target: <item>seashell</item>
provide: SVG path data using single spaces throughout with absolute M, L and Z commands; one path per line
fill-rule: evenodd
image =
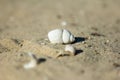
M 23 66 L 25 69 L 29 69 L 33 68 L 37 66 L 37 61 L 38 63 L 36 56 L 34 54 L 30 53 L 28 53 L 29 57 L 30 55 L 31 61 Z
M 56 29 L 51 31 L 48 33 L 48 38 L 51 43 L 71 43 L 75 41 L 75 37 L 71 34 L 72 33 L 65 29 Z
M 71 45 L 66 45 L 65 50 L 65 51 L 69 52 L 69 55 L 75 55 L 76 51 L 75 47 L 74 47 Z

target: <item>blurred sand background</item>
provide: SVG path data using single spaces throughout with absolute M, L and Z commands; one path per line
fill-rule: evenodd
M 0 0 L 0 80 L 119 80 L 120 78 L 120 0 Z M 76 47 L 78 51 L 76 56 L 66 56 L 58 58 L 53 58 L 54 54 L 49 56 L 49 54 L 57 52 L 57 50 L 63 50 L 65 45 L 56 45 L 50 44 L 50 42 L 46 40 L 47 34 L 50 30 L 57 28 L 63 28 L 67 29 L 73 33 L 78 40 L 72 45 Z M 26 70 L 22 67 L 24 63 L 30 60 L 26 52 L 31 52 L 35 54 L 39 58 L 44 58 L 46 61 L 42 62 L 36 67 L 34 69 Z M 60 24 L 65 21 L 67 24 L 65 27 Z

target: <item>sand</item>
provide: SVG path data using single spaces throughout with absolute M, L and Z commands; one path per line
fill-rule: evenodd
M 120 78 L 120 0 L 0 0 L 0 80 L 119 80 Z M 72 44 L 77 50 L 77 54 L 74 56 L 62 56 L 56 59 L 56 54 L 59 54 L 59 52 L 64 51 L 65 43 L 64 45 L 60 44 L 51 44 L 47 38 L 47 33 L 52 30 L 57 28 L 64 28 L 70 31 L 76 37 L 76 41 Z M 35 68 L 27 70 L 23 68 L 23 65 L 29 61 L 29 56 L 26 54 L 31 51 L 40 61 L 38 65 Z M 63 22 L 66 22 L 66 25 L 62 25 Z

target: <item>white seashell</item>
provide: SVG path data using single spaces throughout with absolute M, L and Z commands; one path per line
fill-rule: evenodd
M 70 52 L 71 55 L 75 55 L 76 51 L 76 49 L 71 45 L 66 45 L 65 50 L 65 51 Z
M 64 29 L 57 29 L 50 31 L 48 34 L 48 39 L 49 39 L 51 43 L 71 43 L 75 41 L 75 38 L 68 30 Z
M 33 68 L 37 66 L 37 58 L 35 57 L 36 56 L 31 53 L 29 53 L 27 54 L 31 57 L 31 61 L 23 66 L 25 69 L 29 69 Z

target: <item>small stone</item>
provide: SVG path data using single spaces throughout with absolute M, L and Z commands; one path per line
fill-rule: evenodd
M 109 41 L 111 40 L 106 40 L 107 43 L 111 42 Z
M 93 39 L 89 36 L 88 39 L 89 40 Z
M 86 44 L 85 40 L 84 42 L 83 40 L 82 44 Z
M 66 26 L 67 24 L 67 22 L 66 21 L 62 21 L 61 24 L 62 26 Z
M 46 45 L 46 43 L 39 43 L 42 45 Z

